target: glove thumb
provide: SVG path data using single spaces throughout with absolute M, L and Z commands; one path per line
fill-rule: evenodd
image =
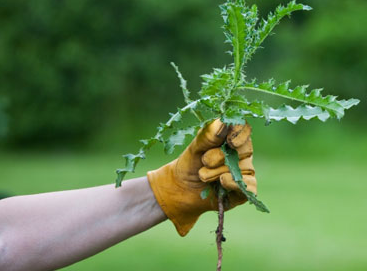
M 218 119 L 217 119 L 199 131 L 198 134 L 192 143 L 190 147 L 192 152 L 197 153 L 202 153 L 212 148 L 221 146 L 225 140 L 228 131 L 228 127 Z

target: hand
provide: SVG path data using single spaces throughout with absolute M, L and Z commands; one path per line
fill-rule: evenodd
M 210 210 L 217 210 L 217 200 L 208 198 L 204 200 L 200 197 L 201 191 L 207 187 L 208 183 L 219 180 L 224 187 L 230 191 L 229 196 L 230 208 L 243 203 L 246 201 L 246 197 L 239 192 L 237 185 L 233 180 L 227 166 L 224 166 L 224 156 L 220 148 L 226 138 L 231 147 L 236 148 L 240 155 L 240 167 L 244 176 L 244 180 L 248 185 L 248 189 L 256 194 L 256 180 L 254 176 L 254 169 L 252 163 L 252 145 L 250 137 L 251 129 L 249 125 L 243 126 L 236 126 L 230 129 L 218 120 L 215 121 L 200 130 L 195 138 L 182 154 L 179 158 L 164 166 L 157 170 L 148 172 L 148 179 L 157 201 L 167 216 L 174 224 L 178 232 L 181 236 L 185 236 L 193 226 L 201 214 Z
M 221 184 L 229 193 L 229 203 L 228 210 L 247 201 L 247 199 L 233 179 L 228 167 L 224 165 L 225 156 L 220 147 L 208 150 L 202 157 L 202 162 L 204 166 L 199 171 L 199 175 L 201 180 L 206 183 L 216 181 L 219 179 Z M 255 176 L 255 172 L 252 161 L 253 155 L 253 147 L 251 137 L 251 126 L 247 123 L 245 126 L 239 125 L 232 127 L 227 136 L 227 142 L 231 148 L 236 149 L 240 159 L 239 166 L 241 170 L 243 179 L 247 186 L 247 190 L 257 194 L 257 184 Z

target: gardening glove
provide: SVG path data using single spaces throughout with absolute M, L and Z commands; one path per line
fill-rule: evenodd
M 254 177 L 254 170 L 252 164 L 252 145 L 249 139 L 249 126 L 238 126 L 229 129 L 219 120 L 215 120 L 204 128 L 200 130 L 195 138 L 182 154 L 175 160 L 156 170 L 148 172 L 148 179 L 153 192 L 159 204 L 166 215 L 174 224 L 178 232 L 181 236 L 185 236 L 193 226 L 201 214 L 210 210 L 218 210 L 217 197 L 202 199 L 200 193 L 208 186 L 208 182 L 220 180 L 223 186 L 229 190 L 229 200 L 230 204 L 229 209 L 246 201 L 246 197 L 239 194 L 235 184 L 229 173 L 228 167 L 224 166 L 224 154 L 219 149 L 228 136 L 230 146 L 242 151 L 240 156 L 243 158 L 240 163 L 240 168 L 245 176 L 251 176 L 244 179 L 251 191 L 256 193 L 256 181 Z M 248 136 L 245 135 L 245 127 L 248 134 Z
M 202 157 L 202 162 L 204 166 L 199 171 L 199 177 L 203 182 L 208 183 L 219 180 L 221 184 L 229 193 L 228 200 L 229 198 L 229 205 L 226 209 L 230 209 L 247 201 L 246 197 L 233 179 L 232 175 L 229 171 L 229 168 L 224 164 L 225 156 L 220 147 L 216 148 L 213 148 L 207 151 Z M 245 126 L 241 125 L 237 125 L 231 128 L 227 136 L 227 142 L 232 149 L 236 149 L 240 159 L 239 164 L 243 179 L 247 186 L 247 190 L 253 192 L 256 196 L 257 192 L 257 184 L 255 176 L 255 170 L 252 162 L 253 156 L 253 147 L 251 137 L 251 126 L 247 124 Z

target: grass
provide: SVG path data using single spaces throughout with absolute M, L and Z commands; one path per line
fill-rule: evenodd
M 223 270 L 333 270 L 367 270 L 367 237 L 366 233 L 367 223 L 365 212 L 367 205 L 366 159 L 343 159 L 340 155 L 326 159 L 310 157 L 298 157 L 291 154 L 269 158 L 259 155 L 255 157 L 260 196 L 271 210 L 271 214 L 262 214 L 247 204 L 225 214 L 225 234 L 227 241 L 224 245 L 224 255 Z M 204 214 L 190 234 L 184 238 L 179 237 L 171 223 L 167 221 L 144 233 L 134 237 L 95 256 L 62 270 L 192 270 L 215 270 L 216 258 L 216 249 L 213 232 L 217 223 L 216 213 Z M 114 169 L 120 166 L 121 161 L 118 155 L 110 154 L 75 154 L 71 153 L 39 154 L 12 154 L 0 154 L 0 192 L 11 194 L 26 194 L 78 188 L 104 184 L 114 182 Z M 153 158 L 140 166 L 136 176 L 145 174 L 148 169 L 154 169 L 165 162 L 153 153 Z

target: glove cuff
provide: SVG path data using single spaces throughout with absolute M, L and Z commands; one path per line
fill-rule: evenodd
M 189 232 L 196 222 L 201 214 L 212 208 L 212 204 L 209 199 L 203 200 L 200 196 L 201 188 L 194 188 L 187 186 L 183 183 L 178 182 L 173 171 L 175 160 L 173 162 L 153 171 L 149 171 L 147 174 L 148 179 L 153 192 L 158 203 L 166 215 L 173 223 L 180 236 L 184 236 Z

